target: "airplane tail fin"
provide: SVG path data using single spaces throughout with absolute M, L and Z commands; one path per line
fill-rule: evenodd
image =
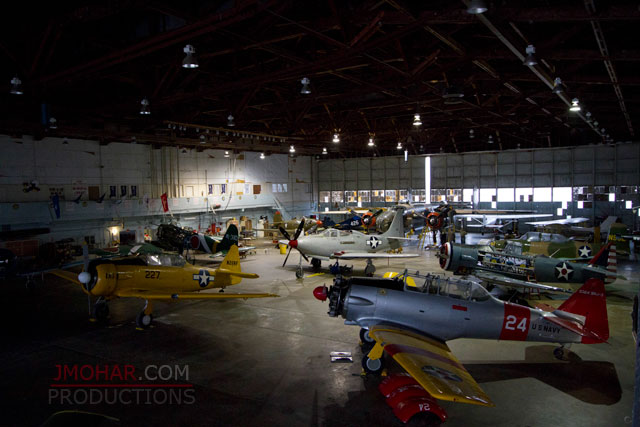
M 258 278 L 259 276 L 253 273 L 243 273 L 241 270 L 238 246 L 234 244 L 230 248 L 226 256 L 218 269 L 215 270 L 215 283 L 216 287 L 224 287 L 237 284 L 241 282 L 242 278 Z
M 608 216 L 600 225 L 600 232 L 602 233 L 606 233 L 607 235 L 610 233 L 611 225 L 616 222 L 617 218 L 616 216 Z
M 404 208 L 398 208 L 390 225 L 388 230 L 381 236 L 390 237 L 404 237 Z
M 222 251 L 226 251 L 230 249 L 232 245 L 238 245 L 238 240 L 239 238 L 237 226 L 231 223 L 228 227 L 226 232 L 222 240 L 218 244 L 216 248 L 216 252 Z
M 598 265 L 604 268 L 612 274 L 605 276 L 605 284 L 609 284 L 615 281 L 617 273 L 617 254 L 616 245 L 613 241 L 602 247 L 598 253 L 589 261 L 589 264 L 594 265 Z
M 601 279 L 591 278 L 586 281 L 582 287 L 572 294 L 570 298 L 561 305 L 557 310 L 584 317 L 584 323 L 583 327 L 584 331 L 582 342 L 587 344 L 605 342 L 609 337 L 609 331 L 606 302 L 604 283 Z

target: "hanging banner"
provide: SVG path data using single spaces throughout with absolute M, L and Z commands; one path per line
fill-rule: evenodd
M 166 192 L 161 195 L 161 200 L 162 204 L 163 212 L 167 212 L 169 210 L 168 205 L 168 200 Z
M 59 219 L 60 217 L 60 206 L 59 197 L 57 193 L 52 196 L 52 200 L 53 208 L 55 212 L 56 218 Z

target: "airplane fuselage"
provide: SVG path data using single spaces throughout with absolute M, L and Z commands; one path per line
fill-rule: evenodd
M 345 252 L 364 252 L 373 253 L 386 251 L 401 247 L 397 240 L 388 238 L 381 235 L 370 235 L 355 231 L 333 230 L 327 230 L 321 234 L 312 236 L 300 237 L 297 241 L 297 248 L 302 252 L 307 255 L 315 258 L 329 260 L 334 254 Z

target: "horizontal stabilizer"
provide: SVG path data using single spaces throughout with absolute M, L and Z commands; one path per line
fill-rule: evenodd
M 230 275 L 243 278 L 257 278 L 260 276 L 254 273 L 247 273 L 239 271 L 235 271 L 223 268 L 218 268 L 219 269 L 215 270 L 215 276 L 222 275 Z

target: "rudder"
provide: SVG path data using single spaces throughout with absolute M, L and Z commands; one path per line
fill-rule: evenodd
M 604 283 L 601 279 L 594 278 L 590 278 L 566 301 L 557 309 L 559 310 L 585 317 L 584 328 L 599 338 L 597 339 L 584 335 L 581 342 L 587 344 L 605 342 L 609 337 L 609 332 L 605 290 Z
M 239 236 L 237 226 L 233 224 L 230 224 L 227 229 L 226 233 L 216 247 L 216 252 L 225 251 L 229 250 L 233 245 L 238 245 Z

